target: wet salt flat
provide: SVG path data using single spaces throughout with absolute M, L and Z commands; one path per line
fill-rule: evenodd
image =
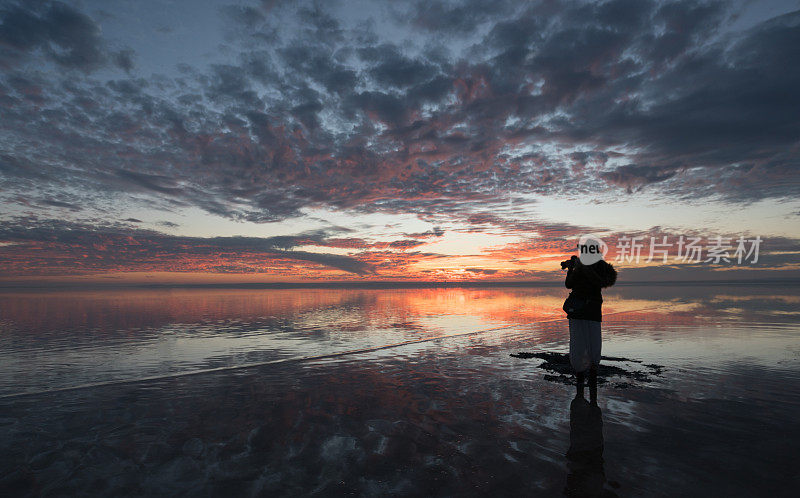
M 0 493 L 16 495 L 90 494 L 95 495 L 469 495 L 794 496 L 800 480 L 794 459 L 800 434 L 800 383 L 799 286 L 619 286 L 606 294 L 603 342 L 604 365 L 617 367 L 600 380 L 598 407 L 575 399 L 574 388 L 537 358 L 512 357 L 517 353 L 566 352 L 569 333 L 560 306 L 567 291 L 560 287 L 512 288 L 223 290 L 137 290 L 0 293 Z M 591 447 L 602 437 L 602 451 L 580 459 L 564 457 L 571 445 Z

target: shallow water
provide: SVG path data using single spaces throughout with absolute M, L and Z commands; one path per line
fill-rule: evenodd
M 610 375 L 601 380 L 598 407 L 575 401 L 574 387 L 539 367 L 541 360 L 511 357 L 517 352 L 567 351 L 567 328 L 560 307 L 566 291 L 560 287 L 455 289 L 139 290 L 0 293 L 0 492 L 19 494 L 245 494 L 480 495 L 492 493 L 546 496 L 605 492 L 621 496 L 792 496 L 800 483 L 794 442 L 800 440 L 800 351 L 798 287 L 620 286 L 606 293 L 603 354 L 623 359 L 603 362 L 629 372 L 661 372 L 645 377 Z M 604 447 L 579 459 L 564 457 L 571 444 L 596 447 L 600 436 Z

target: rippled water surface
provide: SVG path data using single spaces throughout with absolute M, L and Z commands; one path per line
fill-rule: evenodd
M 511 357 L 511 353 L 567 352 L 568 332 L 560 307 L 566 292 L 560 287 L 521 288 L 188 290 L 0 291 L 0 494 L 189 495 L 452 495 L 795 496 L 800 480 L 795 460 L 800 417 L 800 286 L 620 286 L 606 293 L 603 340 L 605 375 L 601 377 L 597 406 L 576 397 L 572 377 L 537 358 Z

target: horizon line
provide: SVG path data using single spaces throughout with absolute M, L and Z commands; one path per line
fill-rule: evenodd
M 127 288 L 162 289 L 178 288 L 217 289 L 289 289 L 312 288 L 361 288 L 368 289 L 409 288 L 512 287 L 562 286 L 565 282 L 548 280 L 510 281 L 490 281 L 486 280 L 464 281 L 422 281 L 404 280 L 398 281 L 383 280 L 379 281 L 265 282 L 217 283 L 175 283 L 165 282 L 143 283 L 97 282 L 85 283 L 63 282 L 37 283 L 31 282 L 6 284 L 0 283 L 0 290 L 19 290 L 74 289 L 78 288 L 89 289 Z M 762 279 L 694 280 L 639 280 L 618 282 L 612 287 L 623 286 L 652 285 L 717 285 L 768 285 L 772 284 L 791 285 L 800 285 L 800 279 Z

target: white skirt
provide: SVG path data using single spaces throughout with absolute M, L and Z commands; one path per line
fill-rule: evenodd
M 592 365 L 599 365 L 601 357 L 601 322 L 592 320 L 576 319 L 569 319 L 570 343 L 569 356 L 571 365 L 576 373 L 584 372 L 589 369 Z

